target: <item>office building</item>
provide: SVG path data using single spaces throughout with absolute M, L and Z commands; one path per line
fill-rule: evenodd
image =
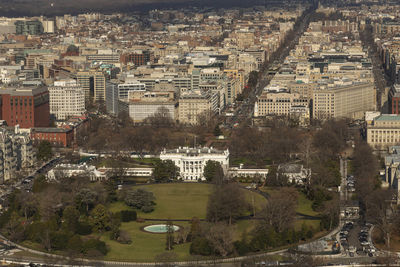
M 254 115 L 256 117 L 264 116 L 269 115 L 278 115 L 282 116 L 282 115 L 286 116 L 290 115 L 291 111 L 294 110 L 293 107 L 305 107 L 307 110 L 309 106 L 309 99 L 304 97 L 297 93 L 290 93 L 285 90 L 275 91 L 271 91 L 265 92 L 259 96 L 255 104 Z
M 79 86 L 75 80 L 61 80 L 59 81 L 55 81 L 53 86 L 48 87 L 50 98 L 50 114 L 54 115 L 57 120 L 64 120 L 72 116 L 79 116 L 85 113 L 85 97 L 83 89 L 81 86 Z
M 200 92 L 189 91 L 182 94 L 179 100 L 179 116 L 178 118 L 180 123 L 184 124 L 188 124 L 195 125 L 200 123 L 200 121 L 209 118 L 212 114 L 210 97 L 204 94 L 200 94 Z M 203 116 L 203 118 L 200 117 Z
M 388 97 L 388 101 L 389 113 L 392 114 L 400 114 L 400 84 L 393 84 L 389 91 Z
M 376 149 L 380 149 L 380 150 L 388 148 L 388 147 L 400 144 L 400 115 L 396 114 L 383 114 L 378 116 L 373 119 L 372 123 L 367 125 L 367 141 L 370 146 Z
M 371 111 L 376 110 L 376 100 L 374 84 L 372 83 L 356 83 L 352 84 L 316 89 L 313 94 L 313 118 L 320 119 L 341 118 L 362 119 L 366 111 Z
M 16 88 L 0 89 L 1 103 L 1 116 L 2 120 L 5 120 L 8 126 L 13 126 L 18 125 L 22 128 L 43 127 L 48 127 L 50 123 L 49 93 L 46 87 L 20 87 Z
M 106 82 L 105 76 L 102 72 L 96 71 L 82 71 L 77 73 L 77 81 L 79 85 L 83 88 L 85 95 L 85 101 L 88 102 L 93 100 L 94 102 L 103 101 L 105 100 Z
M 39 35 L 43 33 L 43 26 L 41 22 L 37 20 L 32 20 L 34 21 L 17 21 L 15 22 L 16 30 L 16 34 L 19 35 Z

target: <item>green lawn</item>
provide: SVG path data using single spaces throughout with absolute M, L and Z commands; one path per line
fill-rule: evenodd
M 305 194 L 301 193 L 299 193 L 298 200 L 298 206 L 296 211 L 299 213 L 300 213 L 311 216 L 318 216 L 318 212 L 314 211 L 312 208 L 312 201 L 306 198 Z
M 206 210 L 208 199 L 212 189 L 212 185 L 208 184 L 194 183 L 177 183 L 173 184 L 164 184 L 144 185 L 131 188 L 142 188 L 154 193 L 156 200 L 155 210 L 150 213 L 143 213 L 138 210 L 138 217 L 150 219 L 192 219 L 193 217 L 204 218 L 206 217 Z M 244 190 L 246 199 L 252 210 L 253 201 L 257 212 L 262 208 L 266 201 L 266 199 L 260 195 L 243 189 Z M 130 209 L 124 203 L 119 202 L 109 205 L 109 211 L 116 212 L 125 209 Z
M 312 201 L 308 199 L 307 198 L 305 194 L 301 192 L 298 192 L 298 203 L 297 207 L 296 212 L 311 216 L 318 216 L 319 213 L 313 210 L 312 207 Z M 264 187 L 259 189 L 271 195 L 272 194 L 279 194 L 280 188 L 266 187 Z
M 109 239 L 109 233 L 105 233 L 100 239 L 106 242 L 110 250 L 105 257 L 106 260 L 135 261 L 143 262 L 146 261 L 154 261 L 156 255 L 166 252 L 165 247 L 165 234 L 153 234 L 144 232 L 140 230 L 141 227 L 152 223 L 146 223 L 129 222 L 131 223 L 122 223 L 121 229 L 127 231 L 131 234 L 132 244 L 121 244 L 115 241 Z M 173 252 L 178 255 L 178 260 L 188 260 L 190 256 L 189 253 L 190 243 L 175 246 Z M 188 223 L 177 223 L 179 226 L 188 227 Z

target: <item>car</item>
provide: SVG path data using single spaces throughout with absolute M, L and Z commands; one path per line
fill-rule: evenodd
M 363 241 L 359 243 L 363 246 L 368 246 L 371 244 L 367 241 Z

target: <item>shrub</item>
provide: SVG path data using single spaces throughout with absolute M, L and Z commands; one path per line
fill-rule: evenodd
M 81 239 L 78 235 L 73 235 L 68 241 L 68 243 L 66 247 L 70 250 L 78 253 L 82 252 L 83 248 L 83 243 Z
M 137 217 L 137 215 L 136 211 L 128 210 L 122 210 L 120 213 L 120 217 L 122 222 L 127 222 L 136 221 Z
M 105 242 L 95 239 L 90 239 L 85 242 L 84 241 L 83 248 L 86 253 L 87 253 L 92 250 L 96 250 L 102 254 L 102 255 L 106 255 L 108 251 L 107 247 Z
M 241 240 L 239 241 L 235 241 L 234 244 L 235 251 L 236 251 L 238 255 L 242 256 L 250 252 L 250 249 L 248 245 L 245 241 Z
M 141 209 L 141 211 L 145 213 L 149 213 L 153 211 L 154 210 L 154 206 L 150 205 L 145 205 L 147 206 L 143 206 Z
M 88 235 L 92 233 L 92 228 L 90 224 L 86 222 L 79 222 L 77 228 L 76 233 L 80 235 Z
M 65 233 L 61 232 L 51 232 L 50 234 L 51 246 L 53 249 L 58 250 L 62 250 L 66 248 L 69 239 L 69 235 Z
M 124 244 L 128 244 L 132 243 L 132 241 L 130 235 L 127 231 L 121 230 L 119 232 L 119 237 L 117 239 L 118 242 Z
M 190 254 L 195 254 L 199 255 L 208 256 L 212 254 L 213 250 L 212 246 L 211 245 L 207 239 L 202 237 L 196 237 L 192 242 L 191 246 L 190 247 Z

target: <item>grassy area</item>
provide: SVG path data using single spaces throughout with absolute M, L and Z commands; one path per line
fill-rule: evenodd
M 312 201 L 308 199 L 307 198 L 305 194 L 301 192 L 298 192 L 298 205 L 296 211 L 296 212 L 311 216 L 318 216 L 319 213 L 313 210 L 312 207 Z M 270 187 L 262 187 L 264 188 L 260 188 L 260 190 L 267 193 L 271 195 L 274 194 L 280 193 L 281 188 L 277 187 L 278 188 Z
M 101 240 L 106 242 L 110 249 L 108 253 L 105 257 L 105 259 L 110 260 L 135 261 L 143 262 L 146 261 L 154 261 L 155 256 L 165 252 L 165 234 L 152 234 L 141 231 L 140 228 L 151 223 L 143 223 L 131 222 L 121 224 L 121 229 L 129 232 L 133 242 L 130 244 L 121 244 L 115 241 L 109 239 L 109 233 L 102 234 Z M 177 254 L 179 260 L 189 260 L 189 253 L 190 243 L 183 244 L 174 246 L 173 252 Z M 179 226 L 188 227 L 188 223 L 177 223 Z
M 206 218 L 206 210 L 208 199 L 212 189 L 212 185 L 208 184 L 194 183 L 181 183 L 177 184 L 165 184 L 145 185 L 132 188 L 142 188 L 154 193 L 156 200 L 155 210 L 150 213 L 143 213 L 138 210 L 138 217 L 153 219 L 190 219 L 194 217 L 202 218 Z M 267 200 L 260 195 L 243 189 L 245 192 L 245 197 L 251 207 L 254 199 L 254 205 L 257 211 L 261 210 Z M 109 211 L 116 212 L 124 209 L 128 209 L 130 208 L 121 202 L 110 204 Z
M 312 208 L 312 201 L 308 199 L 307 198 L 305 194 L 301 193 L 299 193 L 298 200 L 298 206 L 296 211 L 299 213 L 300 213 L 311 216 L 318 216 L 318 212 L 314 211 Z

